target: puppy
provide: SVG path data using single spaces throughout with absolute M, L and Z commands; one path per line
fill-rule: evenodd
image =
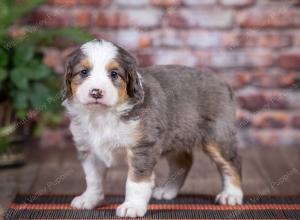
M 202 148 L 215 163 L 222 178 L 222 191 L 216 196 L 216 202 L 229 205 L 241 204 L 243 196 L 241 185 L 241 171 L 239 158 L 236 151 L 235 104 L 232 90 L 228 85 L 211 73 L 206 73 L 196 69 L 177 65 L 155 66 L 141 69 L 137 69 L 135 60 L 127 51 L 112 43 L 102 40 L 94 40 L 84 44 L 69 55 L 66 66 L 63 104 L 66 108 L 71 120 L 70 127 L 84 171 L 87 187 L 83 194 L 73 199 L 71 206 L 80 209 L 92 209 L 101 203 L 104 198 L 103 185 L 106 169 L 111 165 L 113 151 L 118 148 L 126 148 L 128 157 L 128 172 L 125 201 L 117 208 L 116 213 L 118 217 L 140 217 L 145 215 L 149 201 L 152 196 L 157 199 L 174 199 L 184 182 L 192 165 L 194 148 Z M 155 188 L 153 168 L 162 155 L 167 159 L 170 169 L 170 177 L 177 176 L 163 186 Z

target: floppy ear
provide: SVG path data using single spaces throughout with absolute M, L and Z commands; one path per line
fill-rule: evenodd
M 73 76 L 73 68 L 80 59 L 80 56 L 82 56 L 81 50 L 79 49 L 77 49 L 67 56 L 65 63 L 65 69 L 64 76 L 61 93 L 63 101 L 64 100 L 72 97 L 72 89 L 71 85 Z
M 127 79 L 127 92 L 128 96 L 133 98 L 137 100 L 138 102 L 142 102 L 144 98 L 144 91 L 142 86 L 142 82 L 137 72 L 137 66 L 135 58 L 129 53 L 127 51 L 120 47 L 118 47 L 119 51 L 119 57 L 120 62 L 126 73 Z
M 63 80 L 61 92 L 62 100 L 64 100 L 71 97 L 72 95 L 71 84 L 72 74 L 72 70 L 70 65 L 70 61 L 68 59 L 65 63 L 65 67 Z

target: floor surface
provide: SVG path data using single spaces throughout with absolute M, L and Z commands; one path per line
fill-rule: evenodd
M 80 194 L 85 188 L 84 175 L 81 167 L 76 155 L 75 148 L 63 149 L 39 149 L 31 146 L 27 156 L 28 160 L 26 165 L 18 168 L 0 169 L 0 213 L 3 213 L 7 206 L 15 196 L 17 192 L 21 192 L 26 193 L 31 192 L 41 194 L 57 193 L 74 194 Z M 259 195 L 272 194 L 291 195 L 300 194 L 300 147 L 295 148 L 271 148 L 267 149 L 253 148 L 241 149 L 240 152 L 243 158 L 243 187 L 245 194 L 252 194 Z M 209 194 L 216 194 L 221 188 L 220 179 L 215 166 L 202 152 L 196 152 L 194 164 L 192 169 L 184 186 L 180 193 Z M 117 193 L 124 194 L 127 169 L 124 153 L 120 152 L 117 155 L 117 161 L 109 171 L 106 181 L 105 187 L 107 193 Z M 162 186 L 166 180 L 167 168 L 166 161 L 161 160 L 156 168 L 156 182 Z

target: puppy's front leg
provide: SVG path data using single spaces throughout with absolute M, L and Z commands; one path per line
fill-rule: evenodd
M 152 194 L 152 190 L 154 186 L 154 177 L 153 168 L 155 164 L 155 159 L 151 153 L 151 149 L 144 148 L 140 147 L 142 148 L 130 149 L 128 152 L 128 156 L 129 168 L 127 180 L 126 185 L 126 195 L 124 203 L 119 206 L 116 211 L 117 216 L 122 217 L 132 217 L 132 218 L 144 216 L 147 210 L 148 203 L 150 199 Z
M 81 195 L 74 198 L 71 203 L 71 206 L 75 208 L 82 209 L 92 209 L 99 205 L 104 198 L 103 185 L 104 178 L 106 170 L 106 168 L 105 164 L 96 157 L 94 153 L 87 151 L 89 152 L 79 152 L 79 157 L 81 160 L 82 165 L 85 175 L 86 183 L 87 187 L 84 193 L 81 194 Z

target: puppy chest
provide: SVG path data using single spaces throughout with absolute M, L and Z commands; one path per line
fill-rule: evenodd
M 87 133 L 88 137 L 88 142 L 89 140 L 91 146 L 97 148 L 105 149 L 109 151 L 119 147 L 127 147 L 136 145 L 141 132 L 139 128 L 139 120 L 127 121 L 122 121 L 118 119 L 114 118 L 97 118 L 89 124 Z

